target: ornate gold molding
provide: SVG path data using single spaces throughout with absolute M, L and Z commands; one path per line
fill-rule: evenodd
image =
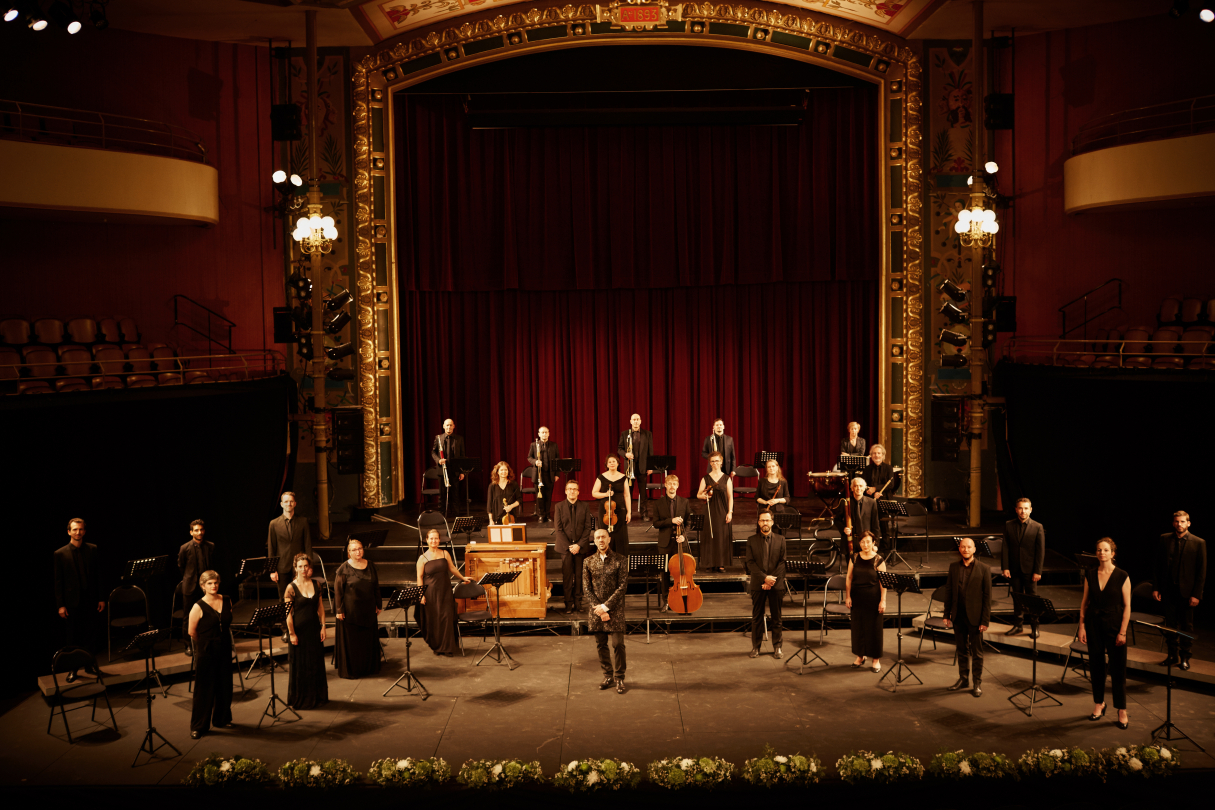
M 925 365 L 924 348 L 923 229 L 922 192 L 923 155 L 922 151 L 923 121 L 922 68 L 918 59 L 912 58 L 905 65 L 905 191 L 905 337 L 906 343 L 904 404 L 906 408 L 905 431 L 906 452 L 904 496 L 911 497 L 924 497 L 924 377 Z
M 371 214 L 370 148 L 371 144 L 368 76 L 365 70 L 356 67 L 353 78 L 353 165 L 354 169 L 356 265 L 355 281 L 357 286 L 357 384 L 363 412 L 364 472 L 360 477 L 361 506 L 373 508 L 381 506 L 379 429 L 378 425 L 376 355 L 377 349 L 374 265 L 371 246 L 372 227 Z

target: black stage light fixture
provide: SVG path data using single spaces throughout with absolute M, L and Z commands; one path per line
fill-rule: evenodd
M 306 300 L 311 297 L 312 285 L 311 280 L 296 272 L 291 275 L 288 280 L 288 284 L 299 298 Z
M 331 335 L 335 335 L 339 332 L 350 322 L 351 318 L 349 311 L 344 309 L 336 312 L 325 319 L 324 331 Z
M 348 306 L 353 300 L 353 296 L 348 289 L 341 292 L 327 299 L 325 303 L 326 309 L 331 312 Z
M 983 347 L 990 347 L 996 342 L 997 336 L 997 325 L 994 320 L 988 320 L 983 323 L 982 337 L 981 340 Z
M 947 343 L 956 347 L 963 347 L 967 345 L 968 341 L 968 337 L 958 332 L 947 329 L 942 329 L 939 338 L 941 342 Z
M 945 301 L 939 312 L 946 317 L 951 322 L 955 324 L 963 324 L 969 321 L 969 314 L 951 302 Z
M 91 24 L 98 30 L 103 30 L 108 28 L 109 24 L 105 6 L 108 0 L 98 0 L 91 3 L 90 11 L 89 15 Z
M 993 260 L 983 265 L 981 270 L 982 282 L 983 287 L 987 289 L 993 289 L 996 285 L 996 280 L 1001 270 L 999 263 Z
M 27 21 L 28 26 L 35 31 L 42 31 L 47 27 L 48 21 L 42 12 L 38 3 L 34 2 L 23 2 L 18 4 L 23 15 Z
M 961 354 L 943 355 L 941 362 L 941 366 L 945 368 L 960 368 L 968 365 L 968 359 L 966 355 Z
M 354 353 L 355 349 L 352 342 L 348 342 L 334 347 L 326 347 L 325 353 L 329 360 L 337 361 Z
M 314 356 L 312 337 L 310 333 L 301 333 L 297 335 L 296 342 L 297 343 L 296 350 L 300 357 L 305 360 L 311 360 Z
M 292 308 L 291 313 L 292 320 L 298 328 L 304 331 L 310 331 L 312 327 L 312 311 L 311 307 L 301 305 L 297 305 Z
M 344 368 L 335 368 L 330 370 L 326 373 L 326 377 L 330 380 L 343 382 L 354 380 L 356 375 L 354 369 Z
M 938 291 L 945 294 L 954 301 L 960 303 L 965 302 L 968 297 L 968 292 L 952 281 L 947 279 L 938 286 Z
M 19 9 L 15 4 L 14 6 L 9 7 L 5 13 L 3 18 L 5 22 L 10 22 L 15 20 L 21 14 Z
M 66 30 L 70 34 L 78 33 L 82 29 L 82 24 L 70 6 L 62 0 L 56 0 L 50 6 L 48 10 L 48 14 L 55 23 Z

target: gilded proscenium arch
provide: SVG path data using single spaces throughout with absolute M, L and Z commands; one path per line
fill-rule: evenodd
M 353 80 L 355 208 L 357 249 L 359 388 L 364 411 L 365 469 L 362 480 L 362 506 L 377 507 L 403 500 L 401 447 L 395 423 L 400 416 L 397 297 L 391 163 L 391 93 L 454 70 L 529 53 L 572 47 L 623 44 L 680 44 L 747 49 L 821 65 L 879 84 L 878 137 L 881 163 L 878 217 L 882 224 L 879 366 L 879 424 L 876 439 L 889 445 L 892 462 L 904 468 L 904 495 L 923 496 L 923 226 L 920 196 L 922 173 L 922 69 L 915 53 L 900 40 L 824 14 L 788 13 L 788 7 L 693 3 L 672 6 L 667 30 L 620 31 L 599 20 L 595 6 L 553 3 L 506 16 L 488 11 L 455 27 L 409 32 L 409 40 L 389 41 L 356 65 Z

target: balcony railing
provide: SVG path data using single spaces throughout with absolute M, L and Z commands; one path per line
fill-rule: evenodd
M 1013 337 L 1004 344 L 1003 359 L 1013 363 L 1098 368 L 1215 369 L 1215 344 L 1208 340 L 1191 340 L 1167 339 L 1154 346 L 1150 340 L 1102 340 L 1058 339 L 1046 337 Z
M 1073 139 L 1073 156 L 1114 146 L 1197 134 L 1215 131 L 1215 95 L 1208 95 L 1174 102 L 1170 102 L 1114 113 L 1084 125 Z

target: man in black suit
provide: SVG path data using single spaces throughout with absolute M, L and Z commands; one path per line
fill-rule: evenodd
M 307 519 L 296 515 L 296 499 L 293 492 L 284 492 L 281 498 L 282 515 L 270 521 L 268 529 L 267 550 L 267 557 L 278 557 L 277 571 L 271 573 L 271 579 L 277 584 L 280 601 L 283 597 L 286 586 L 294 579 L 293 566 L 293 557 L 300 552 L 312 556 L 312 540 Z
M 866 482 L 863 478 L 857 477 L 851 481 L 851 495 L 844 500 L 839 511 L 840 536 L 846 547 L 851 538 L 859 539 L 866 530 L 872 532 L 875 538 L 882 536 L 876 501 L 865 494 Z M 859 546 L 854 543 L 855 549 L 859 551 Z M 851 526 L 848 525 L 850 518 Z
M 1044 529 L 1039 522 L 1031 520 L 1032 504 L 1030 499 L 1022 497 L 1016 503 L 1016 519 L 1006 522 L 1003 531 L 1003 545 L 1001 555 L 1003 577 L 1010 580 L 1012 593 L 1036 594 L 1043 568 L 1045 546 Z M 1005 634 L 1011 636 L 1023 633 L 1023 616 L 1019 608 L 1014 607 L 1014 626 Z M 1032 616 L 1030 638 L 1038 638 L 1038 625 Z
M 763 633 L 764 608 L 766 604 L 772 620 L 771 633 L 774 659 L 782 659 L 782 626 L 781 605 L 786 586 L 785 581 L 785 562 L 786 548 L 784 536 L 773 532 L 774 520 L 771 512 L 764 510 L 758 516 L 758 532 L 747 540 L 745 568 L 750 573 L 750 587 L 752 602 L 752 647 L 750 658 L 759 656 Z
M 718 418 L 714 423 L 712 432 L 704 441 L 702 448 L 702 458 L 709 459 L 713 452 L 721 452 L 723 456 L 722 471 L 731 476 L 736 475 L 737 457 L 734 439 L 724 433 L 724 419 Z M 713 471 L 710 462 L 706 469 L 706 473 Z
M 179 548 L 177 566 L 182 577 L 181 590 L 183 615 L 188 617 L 191 609 L 203 594 L 199 579 L 203 571 L 213 570 L 214 544 L 204 539 L 205 529 L 203 520 L 193 520 L 190 525 L 191 539 Z M 188 655 L 192 655 L 192 647 L 187 639 L 186 651 Z
M 681 538 L 683 548 L 678 548 L 680 544 L 675 542 L 675 528 L 688 523 L 691 513 L 688 499 L 677 496 L 679 478 L 674 474 L 668 474 L 664 481 L 665 495 L 658 500 L 656 507 L 656 518 L 653 525 L 659 530 L 657 545 L 658 552 L 668 558 L 678 553 L 689 553 L 686 538 Z M 660 613 L 670 610 L 665 596 L 672 585 L 672 579 L 665 566 L 660 576 L 661 587 L 660 598 Z
M 635 412 L 630 419 L 630 428 L 620 433 L 617 449 L 623 459 L 622 470 L 627 474 L 631 471 L 634 479 L 629 483 L 635 486 L 639 503 L 636 511 L 639 518 L 645 518 L 647 514 L 647 506 L 645 486 L 652 470 L 648 468 L 650 458 L 653 454 L 653 435 L 651 431 L 641 429 L 641 416 Z
M 968 687 L 968 676 L 973 676 L 973 695 L 980 698 L 983 663 L 982 635 L 988 628 L 990 621 L 991 599 L 991 575 L 989 567 L 976 563 L 974 540 L 964 536 L 957 546 L 962 560 L 950 564 L 944 606 L 944 620 L 946 627 L 954 627 L 960 678 L 947 691 L 957 691 Z
M 58 614 L 65 623 L 65 646 L 80 647 L 91 653 L 96 649 L 97 618 L 105 609 L 100 580 L 98 549 L 94 544 L 84 542 L 86 528 L 84 519 L 74 518 L 68 524 L 69 543 L 54 552 L 54 590 Z M 68 683 L 77 679 L 74 671 L 67 676 Z
M 466 457 L 463 437 L 454 433 L 455 423 L 453 419 L 449 418 L 443 422 L 443 432 L 435 436 L 432 446 L 431 457 L 434 462 L 440 469 L 439 481 L 443 483 L 442 469 L 446 466 L 449 459 L 462 458 Z M 458 483 L 464 481 L 465 475 L 461 473 L 457 475 L 449 475 L 446 481 L 447 492 L 444 501 L 445 511 L 454 503 L 458 503 L 458 497 L 461 491 Z
M 1186 511 L 1176 511 L 1173 516 L 1174 531 L 1161 536 L 1155 555 L 1155 582 L 1154 599 L 1162 602 L 1167 626 L 1192 635 L 1194 630 L 1194 610 L 1202 599 L 1207 563 L 1205 541 L 1189 532 L 1190 518 Z M 1167 639 L 1169 653 L 1159 666 L 1177 665 L 1181 670 L 1190 670 L 1192 639 L 1169 635 Z
M 578 482 L 570 480 L 565 487 L 566 498 L 556 505 L 554 512 L 555 534 L 555 550 L 561 555 L 562 563 L 565 615 L 573 614 L 578 608 L 582 599 L 582 578 L 583 564 L 591 549 L 591 537 L 594 524 L 594 516 L 588 505 L 579 501 L 580 487 Z
M 535 468 L 537 489 L 536 498 L 536 512 L 540 525 L 548 522 L 559 476 L 554 473 L 552 462 L 560 457 L 558 444 L 550 440 L 550 429 L 542 425 L 538 431 L 538 439 L 531 442 L 528 449 L 528 463 Z

